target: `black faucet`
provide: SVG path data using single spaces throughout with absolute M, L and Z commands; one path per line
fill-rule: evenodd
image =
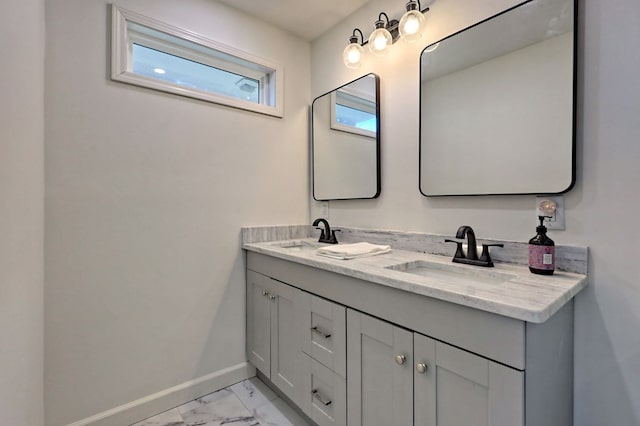
M 322 230 L 318 241 L 324 243 L 337 244 L 338 242 L 336 237 L 335 232 L 340 230 L 331 230 L 330 226 L 327 220 L 322 218 L 319 218 L 314 221 L 312 225 L 316 227 L 322 222 L 324 229 L 320 228 L 315 228 Z
M 456 235 L 456 238 L 461 239 L 467 238 L 467 244 L 466 259 L 473 260 L 478 260 L 477 250 L 477 246 L 476 241 L 475 234 L 471 226 L 465 225 L 458 228 Z
M 489 247 L 494 246 L 503 247 L 503 244 L 482 244 L 482 252 L 479 259 L 477 253 L 475 233 L 471 227 L 467 225 L 463 225 L 457 230 L 456 237 L 458 239 L 467 239 L 467 248 L 466 255 L 462 248 L 462 242 L 448 239 L 444 242 L 452 242 L 457 244 L 457 248 L 452 261 L 456 263 L 461 263 L 479 266 L 489 267 L 493 267 L 494 265 L 489 253 Z

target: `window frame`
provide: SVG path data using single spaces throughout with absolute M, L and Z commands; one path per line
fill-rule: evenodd
M 192 31 L 177 27 L 119 7 L 112 4 L 111 79 L 116 81 L 197 99 L 281 118 L 284 114 L 284 70 L 281 65 L 207 38 Z M 138 74 L 133 72 L 133 64 L 132 47 L 134 43 L 139 45 L 237 74 L 260 82 L 260 104 L 203 90 L 196 89 Z M 135 29 L 136 26 L 148 28 L 152 31 L 159 32 L 180 39 L 176 42 L 170 41 L 163 42 L 162 38 Z M 233 58 L 224 58 L 205 53 L 205 49 L 211 49 Z M 198 46 L 186 46 L 189 42 Z M 133 24 L 134 29 L 130 29 L 128 24 Z
M 330 93 L 330 99 L 331 117 L 330 128 L 334 130 L 365 136 L 374 139 L 377 137 L 377 132 L 339 123 L 336 110 L 336 105 L 339 104 L 349 108 L 376 115 L 375 99 L 371 99 L 367 94 L 352 90 L 346 90 L 343 88 Z

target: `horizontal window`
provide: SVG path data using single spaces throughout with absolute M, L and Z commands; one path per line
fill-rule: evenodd
M 132 84 L 279 117 L 283 116 L 283 72 L 281 67 L 236 49 L 205 38 L 189 31 L 162 23 L 132 12 L 113 6 L 112 63 L 112 79 Z

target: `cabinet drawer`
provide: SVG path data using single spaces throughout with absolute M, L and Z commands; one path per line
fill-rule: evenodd
M 304 306 L 305 330 L 303 342 L 303 352 L 341 376 L 346 378 L 346 311 L 344 306 L 326 300 L 308 293 L 304 293 Z
M 345 379 L 317 361 L 304 354 L 301 354 L 303 369 L 303 391 L 304 393 L 302 407 L 303 411 L 316 423 L 320 426 L 341 426 L 346 425 L 346 383 Z

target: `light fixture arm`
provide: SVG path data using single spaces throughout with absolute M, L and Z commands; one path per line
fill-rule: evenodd
M 398 29 L 399 21 L 396 19 L 390 20 L 388 16 L 385 12 L 380 12 L 378 18 L 378 19 L 375 23 L 375 29 L 381 28 L 385 28 L 391 34 L 393 43 L 397 41 L 399 37 L 399 33 Z M 386 21 L 387 22 L 383 21 L 383 16 Z
M 380 12 L 378 19 L 377 23 L 376 21 L 376 26 L 378 29 L 378 22 L 381 22 L 382 24 L 381 28 L 382 27 L 387 27 L 390 25 L 390 21 L 388 15 L 384 12 Z M 383 15 L 386 20 L 386 26 L 383 20 L 382 22 L 382 19 Z
M 428 7 L 422 9 L 421 5 L 420 0 L 409 0 L 409 1 L 406 5 L 406 9 L 407 11 L 414 10 L 418 10 L 423 14 L 429 11 L 431 9 Z
M 411 0 L 407 3 L 406 8 L 407 11 L 414 10 L 420 10 L 421 8 L 420 0 Z
M 361 30 L 357 28 L 356 27 L 353 31 L 352 35 L 349 39 L 350 43 L 357 43 L 363 46 L 368 42 L 364 40 L 364 38 L 363 34 Z M 358 42 L 358 38 L 356 33 L 357 31 L 360 35 L 360 42 Z

